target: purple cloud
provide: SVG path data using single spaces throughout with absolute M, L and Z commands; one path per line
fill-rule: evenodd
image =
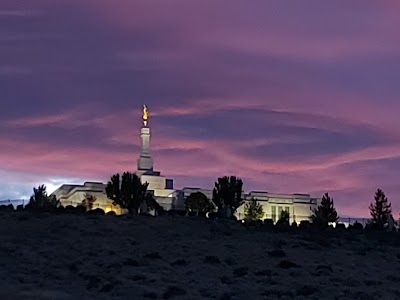
M 251 3 L 240 1 L 189 1 L 175 0 L 166 2 L 118 0 L 51 1 L 42 0 L 26 3 L 4 0 L 0 5 L 0 147 L 0 174 L 7 185 L 0 196 L 9 197 L 28 193 L 34 183 L 46 182 L 54 185 L 62 181 L 106 180 L 112 173 L 135 168 L 139 145 L 140 108 L 145 102 L 151 111 L 152 147 L 156 168 L 174 178 L 177 186 L 202 186 L 211 188 L 216 177 L 233 173 L 244 178 L 245 188 L 278 192 L 311 192 L 318 196 L 327 191 L 331 192 L 341 214 L 366 216 L 374 190 L 379 187 L 386 191 L 397 213 L 399 209 L 396 167 L 399 157 L 398 74 L 400 43 L 396 29 L 400 27 L 399 4 L 393 1 L 338 1 L 332 2 L 304 1 L 300 4 L 289 1 L 270 2 L 255 0 Z

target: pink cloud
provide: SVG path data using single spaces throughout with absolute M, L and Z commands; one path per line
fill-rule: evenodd
M 250 181 L 248 188 L 269 190 L 271 192 L 313 192 L 317 189 L 330 191 L 357 188 L 361 188 L 366 185 L 368 181 L 360 177 L 362 170 L 339 171 L 340 166 L 361 161 L 395 158 L 399 157 L 400 149 L 397 145 L 386 147 L 374 147 L 338 155 L 323 155 L 299 162 L 276 161 L 266 158 L 261 161 L 247 156 L 242 152 L 234 150 L 237 142 L 200 141 L 170 136 L 162 136 L 152 142 L 156 168 L 171 177 L 188 175 L 188 169 L 195 176 L 203 176 L 211 179 L 208 188 L 212 188 L 214 178 L 227 174 L 235 174 Z M 127 151 L 121 152 L 117 151 L 111 152 L 85 145 L 81 147 L 59 147 L 53 144 L 42 145 L 20 141 L 3 140 L 0 145 L 3 150 L 0 154 L 0 163 L 5 170 L 12 170 L 16 172 L 29 172 L 38 176 L 53 177 L 66 176 L 84 178 L 93 178 L 106 180 L 111 173 L 135 169 L 137 153 Z M 138 143 L 138 138 L 131 138 L 134 144 Z M 125 136 L 134 136 L 132 127 L 131 134 Z M 344 208 L 344 212 L 351 212 Z M 179 182 L 175 182 L 179 188 Z
M 64 125 L 70 122 L 73 118 L 73 114 L 71 113 L 61 113 L 63 114 L 59 114 L 43 116 L 25 117 L 17 119 L 14 119 L 10 121 L 6 122 L 8 126 L 13 127 L 28 127 L 46 125 L 51 125 L 64 124 Z
M 300 4 L 284 1 L 276 2 L 256 1 L 254 5 L 233 0 L 228 7 L 224 1 L 189 2 L 184 0 L 167 2 L 118 0 L 52 1 L 30 2 L 27 11 L 43 11 L 43 15 L 27 16 L 39 20 L 52 20 L 50 25 L 34 27 L 41 22 L 23 23 L 24 15 L 15 1 L 6 1 L 10 9 L 5 17 L 20 18 L 14 34 L 0 35 L 0 39 L 10 42 L 0 52 L 7 63 L 0 65 L 0 76 L 6 80 L 6 93 L 2 96 L 1 111 L 5 112 L 0 133 L 0 162 L 3 170 L 14 172 L 13 181 L 21 174 L 21 180 L 32 183 L 35 177 L 48 181 L 52 178 L 92 179 L 107 180 L 110 173 L 135 169 L 139 142 L 140 110 L 136 108 L 149 98 L 153 139 L 152 147 L 156 168 L 167 175 L 180 178 L 197 185 L 197 177 L 210 189 L 214 179 L 221 175 L 234 174 L 245 178 L 245 189 L 260 189 L 275 192 L 313 192 L 332 191 L 343 212 L 365 213 L 365 194 L 370 200 L 371 186 L 383 182 L 394 194 L 396 173 L 390 167 L 391 161 L 399 159 L 399 109 L 395 67 L 400 44 L 397 38 L 398 18 L 397 2 L 336 1 L 332 2 L 310 1 Z M 310 156 L 307 146 L 294 157 L 250 152 L 255 148 L 267 149 L 278 145 L 282 148 L 318 143 L 322 136 L 313 136 L 308 129 L 318 129 L 329 137 L 346 136 L 335 151 L 321 151 Z M 275 113 L 284 115 L 276 121 L 282 126 L 291 127 L 293 131 L 276 135 L 263 124 Z M 355 203 L 347 205 L 341 197 L 352 195 L 364 189 Z M 76 14 L 72 23 L 69 13 L 72 9 Z M 376 143 L 364 142 L 370 138 L 376 138 Z M 29 77 L 20 70 L 30 70 Z M 201 121 L 186 124 L 196 118 Z

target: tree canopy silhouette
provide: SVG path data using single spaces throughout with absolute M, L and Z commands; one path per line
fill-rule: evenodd
M 142 184 L 139 177 L 135 174 L 128 172 L 124 172 L 121 177 L 119 173 L 112 176 L 106 187 L 106 191 L 107 197 L 113 201 L 113 205 L 120 205 L 122 208 L 127 209 L 130 214 L 137 214 L 141 204 L 145 201 L 146 197 L 147 190 L 148 184 L 146 183 Z
M 264 213 L 262 205 L 259 204 L 256 199 L 252 198 L 245 206 L 244 208 L 245 220 L 249 221 L 253 221 L 260 220 L 264 217 Z
M 192 193 L 187 197 L 185 201 L 186 210 L 196 212 L 197 215 L 202 214 L 213 211 L 215 207 L 214 205 L 203 193 L 199 192 L 196 192 Z
M 313 214 L 311 217 L 312 222 L 318 226 L 327 227 L 329 222 L 337 222 L 339 218 L 336 209 L 335 210 L 333 199 L 331 199 L 328 193 L 325 193 L 325 194 L 322 198 L 320 205 L 315 209 L 313 210 Z
M 164 208 L 155 200 L 153 195 L 150 193 L 148 191 L 145 197 L 145 202 L 147 209 L 154 210 L 155 215 L 158 215 L 164 213 Z
M 234 176 L 225 176 L 218 179 L 213 190 L 213 202 L 217 205 L 220 216 L 229 218 L 236 209 L 241 203 L 242 199 L 242 192 L 243 184 L 242 180 Z
M 47 210 L 57 208 L 60 204 L 60 203 L 56 198 L 55 196 L 48 196 L 45 185 L 41 185 L 37 188 L 33 188 L 33 194 L 30 198 L 30 200 L 26 207 L 28 209 Z
M 384 224 L 388 222 L 388 220 L 391 215 L 392 211 L 391 204 L 388 200 L 388 199 L 385 195 L 385 194 L 381 189 L 377 189 L 375 193 L 374 200 L 369 206 L 370 212 L 372 218 L 372 222 L 378 230 L 382 230 L 384 226 Z
M 290 215 L 288 211 L 284 210 L 282 210 L 278 221 L 277 222 L 278 225 L 285 225 L 289 226 L 290 219 Z
M 87 193 L 84 196 L 84 198 L 81 203 L 80 206 L 82 206 L 86 208 L 86 211 L 91 210 L 93 207 L 94 202 L 97 200 L 96 197 L 91 194 Z

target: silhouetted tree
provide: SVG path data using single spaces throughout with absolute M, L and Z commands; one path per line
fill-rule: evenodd
M 252 198 L 245 206 L 244 208 L 245 220 L 250 221 L 254 221 L 262 219 L 264 217 L 264 213 L 262 205 L 259 204 L 256 199 Z
M 145 197 L 145 201 L 146 207 L 147 209 L 154 210 L 156 216 L 157 215 L 164 213 L 164 208 L 156 201 L 154 197 L 151 193 L 147 193 Z
M 187 197 L 185 201 L 186 210 L 196 212 L 197 216 L 200 213 L 204 214 L 205 213 L 213 211 L 215 207 L 214 205 L 203 193 L 199 192 L 196 192 L 192 193 Z
M 387 223 L 390 216 L 392 212 L 391 205 L 384 193 L 381 189 L 377 189 L 377 190 L 374 197 L 375 202 L 371 203 L 369 207 L 371 216 L 372 216 L 372 223 L 376 229 L 381 230 L 383 229 L 385 223 Z
M 139 177 L 135 174 L 127 172 L 124 172 L 121 176 L 118 174 L 113 175 L 108 183 L 106 187 L 106 191 L 107 197 L 113 201 L 113 205 L 119 205 L 123 208 L 127 209 L 130 214 L 137 214 L 140 206 L 145 200 L 147 189 L 148 183 L 142 184 Z
M 84 199 L 83 199 L 81 204 L 79 205 L 86 208 L 86 211 L 91 210 L 93 207 L 94 202 L 97 200 L 96 197 L 90 194 L 86 193 L 84 196 Z
M 49 210 L 57 208 L 60 204 L 60 203 L 56 198 L 53 194 L 53 196 L 48 196 L 47 194 L 46 187 L 45 185 L 41 185 L 37 188 L 33 188 L 33 194 L 30 198 L 30 200 L 28 204 L 27 204 L 25 208 L 27 209 L 44 210 Z
M 353 224 L 353 227 L 351 227 L 355 230 L 363 230 L 364 228 L 362 224 L 357 221 Z
M 277 224 L 283 224 L 289 226 L 290 215 L 288 211 L 284 210 L 282 210 L 280 216 L 279 220 L 278 220 Z
M 237 207 L 241 204 L 242 198 L 241 199 L 242 193 L 243 184 L 242 180 L 234 176 L 226 177 L 218 178 L 218 179 L 213 190 L 213 202 L 217 205 L 219 214 L 221 217 L 230 218 Z
M 337 222 L 339 218 L 336 209 L 335 209 L 333 200 L 329 196 L 326 192 L 322 199 L 320 205 L 315 209 L 313 211 L 314 214 L 311 217 L 313 224 L 323 227 L 327 227 L 329 222 Z

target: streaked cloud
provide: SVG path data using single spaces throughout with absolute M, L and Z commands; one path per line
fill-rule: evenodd
M 271 192 L 310 192 L 319 195 L 326 191 L 332 192 L 341 214 L 369 215 L 367 208 L 375 188 L 380 187 L 386 191 L 396 211 L 400 209 L 396 196 L 400 191 L 397 185 L 396 174 L 400 151 L 398 70 L 400 43 L 397 30 L 400 26 L 399 5 L 394 1 L 343 1 L 325 2 L 308 0 L 298 4 L 291 1 L 270 2 L 255 0 L 251 3 L 240 1 L 193 1 L 173 0 L 163 3 L 151 1 L 107 0 L 40 0 L 27 3 L 5 0 L 0 5 L 0 166 L 0 176 L 8 185 L 3 187 L 2 199 L 28 194 L 33 186 L 43 181 L 53 187 L 63 181 L 105 180 L 115 172 L 135 169 L 139 148 L 140 108 L 145 102 L 149 107 L 152 132 L 152 147 L 156 168 L 175 179 L 177 188 L 188 185 L 210 187 L 219 175 L 234 174 L 244 177 L 246 189 L 267 190 Z

